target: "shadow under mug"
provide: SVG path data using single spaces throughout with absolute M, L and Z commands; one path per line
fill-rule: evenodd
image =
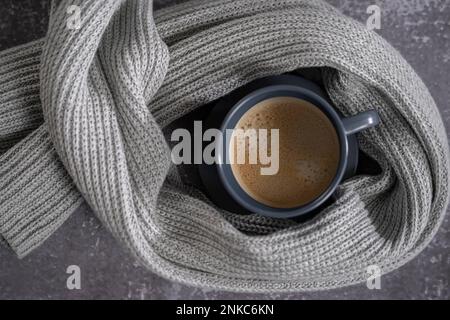
M 229 211 L 243 214 L 254 213 L 275 218 L 293 218 L 307 215 L 317 209 L 331 198 L 339 184 L 344 180 L 354 175 L 358 166 L 359 148 L 355 134 L 365 129 L 378 125 L 380 121 L 378 114 L 373 110 L 364 112 L 348 118 L 342 117 L 328 101 L 326 95 L 316 84 L 298 76 L 290 75 L 280 75 L 257 80 L 233 92 L 220 100 L 212 109 L 205 122 L 206 127 L 220 129 L 223 148 L 216 148 L 216 153 L 217 164 L 201 164 L 199 168 L 200 177 L 211 200 L 220 207 Z M 290 208 L 277 208 L 268 206 L 259 202 L 246 193 L 239 184 L 232 171 L 231 165 L 226 159 L 230 156 L 225 131 L 234 129 L 243 115 L 254 106 L 260 102 L 275 97 L 292 97 L 308 101 L 320 109 L 331 121 L 338 136 L 340 147 L 340 157 L 337 171 L 332 181 L 324 192 L 308 203 L 298 207 Z

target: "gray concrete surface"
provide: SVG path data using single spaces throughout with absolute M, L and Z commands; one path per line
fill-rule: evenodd
M 414 260 L 398 270 L 382 277 L 382 290 L 368 290 L 364 284 L 336 290 L 309 293 L 275 294 L 239 294 L 194 288 L 169 282 L 141 268 L 105 230 L 87 207 L 83 206 L 41 247 L 23 260 L 18 260 L 7 248 L 0 247 L 0 299 L 217 299 L 446 299 L 450 298 L 449 286 L 450 274 L 450 219 L 448 214 L 439 232 L 429 247 Z M 363 22 L 368 18 L 366 11 L 369 4 L 378 4 L 382 9 L 382 28 L 379 32 L 405 56 L 428 86 L 440 109 L 448 130 L 450 126 L 450 0 L 328 0 L 345 13 Z M 45 36 L 49 0 L 0 0 L 0 50 Z M 66 288 L 66 268 L 72 264 L 81 266 L 82 276 L 82 289 L 71 291 Z M 158 0 L 155 7 L 160 7 L 177 1 L 169 0 Z

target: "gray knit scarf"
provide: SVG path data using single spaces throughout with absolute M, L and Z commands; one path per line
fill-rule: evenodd
M 228 290 L 256 292 L 314 290 L 345 286 L 367 280 L 367 266 L 378 265 L 384 274 L 404 264 L 418 254 L 431 240 L 443 219 L 449 196 L 449 158 L 447 137 L 437 107 L 424 84 L 404 59 L 383 39 L 322 1 L 300 0 L 235 0 L 193 1 L 156 12 L 154 21 L 151 0 L 79 0 L 82 22 L 80 30 L 67 29 L 67 8 L 74 1 L 60 0 L 52 4 L 48 33 L 45 39 L 0 52 L 0 239 L 23 257 L 49 237 L 82 202 L 86 201 L 106 227 L 148 269 L 168 279 L 191 285 Z M 320 68 L 324 87 L 335 105 L 347 116 L 376 107 L 383 124 L 360 135 L 361 148 L 381 165 L 382 173 L 375 176 L 362 175 L 345 182 L 339 189 L 338 200 L 309 222 L 280 221 L 255 215 L 236 215 L 217 208 L 197 190 L 182 183 L 170 159 L 169 148 L 161 130 L 178 118 L 255 79 L 310 67 Z

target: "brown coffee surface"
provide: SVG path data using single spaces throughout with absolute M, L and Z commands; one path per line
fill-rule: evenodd
M 253 145 L 248 138 L 240 142 L 246 145 L 245 151 L 246 159 L 244 164 L 237 164 L 237 152 L 239 144 L 236 139 L 230 154 L 232 171 L 241 188 L 255 200 L 271 207 L 280 208 L 291 208 L 305 205 L 320 196 L 329 186 L 337 172 L 340 156 L 340 146 L 337 133 L 331 121 L 319 108 L 307 101 L 291 97 L 278 97 L 265 100 L 257 104 L 244 114 L 234 129 L 255 129 L 268 129 L 279 129 L 279 171 L 273 175 L 261 175 L 261 168 L 270 166 L 261 164 L 259 156 L 256 164 L 249 164 L 249 153 L 254 147 L 263 148 L 262 152 L 270 151 L 270 134 L 267 140 L 267 147 L 264 151 L 265 144 Z

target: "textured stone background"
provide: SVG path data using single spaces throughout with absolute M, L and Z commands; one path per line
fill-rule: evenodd
M 398 270 L 383 277 L 381 290 L 368 290 L 364 284 L 337 290 L 312 293 L 274 294 L 239 294 L 193 288 L 167 281 L 146 271 L 137 264 L 101 226 L 88 207 L 81 207 L 43 246 L 24 259 L 19 260 L 5 248 L 0 248 L 0 299 L 77 299 L 287 299 L 449 299 L 450 261 L 450 221 L 449 214 L 432 244 L 414 260 Z M 428 86 L 440 109 L 449 130 L 450 124 L 450 0 L 327 0 L 347 14 L 363 22 L 367 19 L 366 9 L 369 4 L 378 4 L 382 9 L 382 28 L 379 32 L 405 56 Z M 43 37 L 46 31 L 49 0 L 0 0 L 0 50 Z M 66 289 L 66 267 L 73 264 L 80 265 L 82 272 L 82 289 L 73 291 Z M 155 6 L 159 7 L 178 1 L 170 0 L 158 0 Z

